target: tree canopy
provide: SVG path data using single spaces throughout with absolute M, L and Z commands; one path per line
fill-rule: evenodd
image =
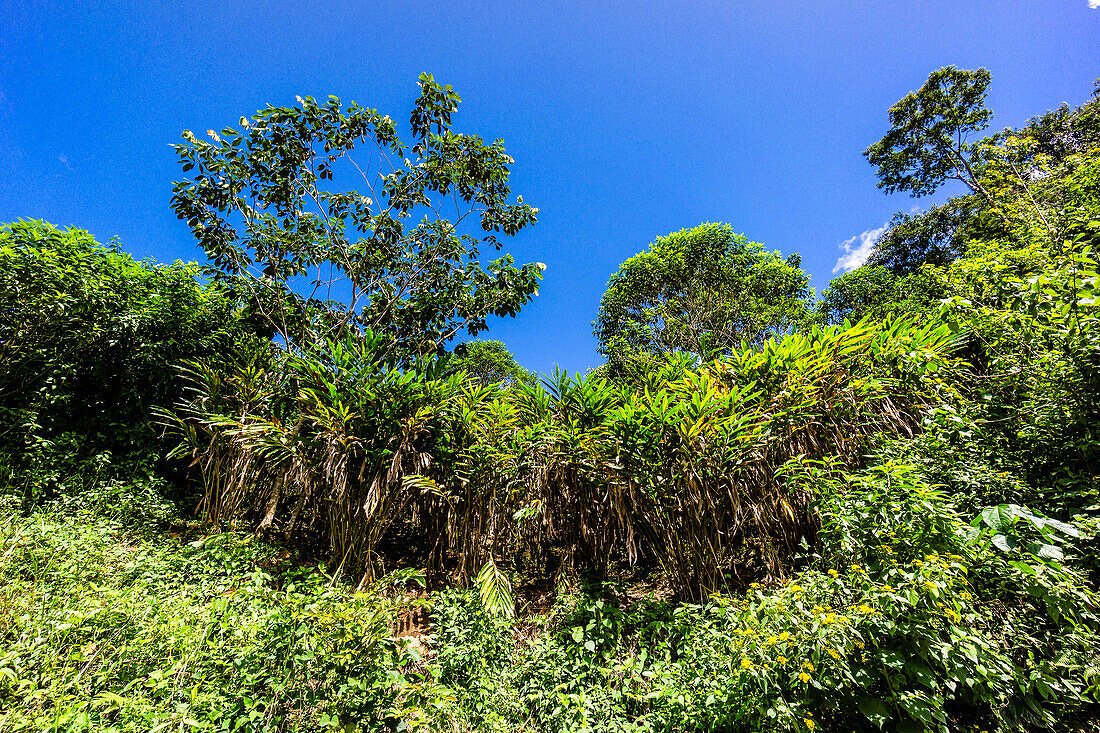
M 817 314 L 821 321 L 828 324 L 840 324 L 847 320 L 856 321 L 877 312 L 877 308 L 895 292 L 897 278 L 890 270 L 878 265 L 864 265 L 833 280 L 823 292 L 817 305 Z
M 481 248 L 501 249 L 498 233 L 509 237 L 536 221 L 537 209 L 510 197 L 509 176 L 513 162 L 500 140 L 488 144 L 478 136 L 454 131 L 451 120 L 461 100 L 456 92 L 424 73 L 410 120 L 412 144 L 403 142 L 391 117 L 353 103 L 345 108 L 335 96 L 324 102 L 299 97 L 297 106 L 269 107 L 202 141 L 189 130 L 176 148 L 183 170 L 192 176 L 175 184 L 172 205 L 178 217 L 186 221 L 211 262 L 211 273 L 251 302 L 255 317 L 285 344 L 319 342 L 348 330 L 371 330 L 388 336 L 396 353 L 414 355 L 434 352 L 463 330 L 472 335 L 485 330 L 487 317 L 513 315 L 536 294 L 542 266 L 534 262 L 517 268 L 508 254 L 483 266 L 478 260 Z M 340 189 L 351 180 L 362 189 Z
M 946 265 L 962 254 L 965 248 L 966 224 L 972 220 L 976 207 L 973 197 L 959 197 L 920 213 L 899 212 L 891 220 L 888 228 L 875 242 L 867 264 L 882 266 L 899 276 L 912 272 L 924 264 Z
M 946 179 L 911 167 L 904 187 L 899 176 L 907 156 L 926 161 L 939 154 L 939 170 L 967 183 L 971 191 L 920 213 L 899 212 L 876 242 L 866 265 L 833 281 L 823 293 L 818 316 L 835 323 L 860 314 L 882 315 L 889 312 L 923 311 L 945 296 L 943 276 L 934 271 L 961 259 L 990 252 L 1029 251 L 1039 244 L 1061 250 L 1069 241 L 1093 239 L 1089 222 L 1096 218 L 1098 169 L 1095 152 L 1100 141 L 1100 97 L 1076 107 L 1063 106 L 1035 117 L 1019 129 L 1008 128 L 971 142 L 966 136 L 984 127 L 989 112 L 982 106 L 990 75 L 984 70 L 969 72 L 949 67 L 932 72 L 922 89 L 906 96 L 891 109 L 892 130 L 866 152 L 871 163 L 879 165 L 880 185 L 893 191 L 908 187 L 915 195 L 932 190 Z M 935 130 L 953 132 L 937 142 Z M 894 278 L 888 278 L 876 268 L 886 268 Z M 933 188 L 921 188 L 918 179 Z
M 637 351 L 663 354 L 677 349 L 699 355 L 738 347 L 742 342 L 759 343 L 800 323 L 807 315 L 808 280 L 796 255 L 786 259 L 733 232 L 731 225 L 707 223 L 656 239 L 647 250 L 625 261 L 611 279 L 602 299 L 594 326 L 600 353 L 612 360 Z
M 948 178 L 959 180 L 976 192 L 984 192 L 975 175 L 974 146 L 967 142 L 968 136 L 987 127 L 993 114 L 983 105 L 991 76 L 986 69 L 964 70 L 949 66 L 933 72 L 921 88 L 898 101 L 889 111 L 890 129 L 881 140 L 868 147 L 864 154 L 878 170 L 879 186 L 889 192 L 906 191 L 917 197 L 931 194 Z
M 469 378 L 483 385 L 502 383 L 506 385 L 522 384 L 533 384 L 537 381 L 535 375 L 517 363 L 513 355 L 502 342 L 494 340 L 477 340 L 460 344 L 455 347 L 453 356 L 448 363 L 448 368 L 452 373 L 465 372 Z

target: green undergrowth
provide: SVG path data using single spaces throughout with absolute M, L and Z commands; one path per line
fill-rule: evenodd
M 456 691 L 463 730 L 626 731 L 940 731 L 1093 730 L 1097 687 L 1095 599 L 1080 577 L 1062 565 L 1025 552 L 1001 552 L 983 531 L 964 523 L 944 495 L 925 483 L 912 467 L 888 462 L 860 474 L 832 477 L 811 466 L 806 472 L 822 498 L 824 551 L 807 557 L 804 569 L 790 578 L 765 585 L 755 583 L 738 595 L 715 595 L 702 605 L 640 600 L 626 588 L 610 583 L 560 595 L 550 613 L 511 626 L 515 643 L 508 643 L 507 622 L 487 620 L 476 612 L 476 600 L 457 591 L 436 598 L 432 667 L 435 678 Z
M 807 554 L 797 574 L 691 605 L 653 597 L 624 582 L 578 580 L 558 588 L 549 610 L 510 617 L 487 614 L 477 592 L 450 587 L 427 596 L 403 590 L 418 574 L 400 570 L 359 593 L 250 534 L 212 533 L 181 523 L 149 484 L 108 484 L 95 496 L 51 505 L 25 517 L 6 505 L 0 517 L 0 731 L 417 731 L 728 731 L 1091 730 L 1098 682 L 1095 600 L 1081 579 L 1062 564 L 1022 549 L 1003 551 L 979 525 L 973 528 L 913 467 L 886 461 L 852 476 L 811 464 L 790 470 L 794 479 L 812 482 L 821 501 L 822 549 Z M 421 605 L 429 606 L 430 625 L 407 623 Z M 1027 528 L 1019 527 L 1019 548 L 1027 547 Z
M 408 662 L 406 650 L 391 638 L 387 621 L 394 608 L 376 593 L 354 593 L 333 583 L 318 569 L 298 567 L 276 549 L 246 535 L 227 533 L 192 537 L 182 528 L 166 532 L 152 517 L 100 516 L 87 510 L 65 511 L 53 508 L 23 518 L 7 512 L 0 524 L 0 574 L 6 580 L 0 588 L 0 729 L 7 731 L 310 730 L 338 727 L 349 717 L 380 722 L 401 715 L 400 668 Z

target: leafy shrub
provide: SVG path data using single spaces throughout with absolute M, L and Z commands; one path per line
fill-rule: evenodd
M 514 679 L 517 670 L 513 665 L 515 654 L 511 621 L 486 614 L 475 593 L 451 589 L 434 596 L 432 606 L 432 622 L 430 671 L 440 684 L 454 690 L 457 704 L 448 712 L 474 730 L 513 730 L 511 723 L 525 715 L 523 702 L 515 692 Z
M 814 522 L 807 493 L 790 492 L 774 468 L 793 456 L 832 457 L 854 466 L 881 434 L 911 435 L 923 412 L 949 392 L 957 334 L 947 326 L 900 320 L 795 334 L 694 370 L 670 369 L 670 379 L 640 391 L 601 379 L 556 373 L 545 385 L 482 386 L 454 376 L 444 379 L 434 360 L 404 366 L 388 356 L 388 341 L 374 334 L 329 344 L 306 355 L 288 354 L 277 368 L 242 367 L 228 376 L 196 364 L 194 399 L 180 407 L 181 452 L 201 466 L 207 491 L 203 509 L 210 520 L 246 517 L 263 529 L 279 523 L 287 534 L 308 518 L 323 523 L 334 562 L 373 571 L 382 539 L 396 527 L 415 527 L 433 572 L 442 571 L 448 550 L 457 555 L 460 582 L 505 556 L 518 557 L 524 546 L 537 546 L 542 557 L 561 556 L 569 568 L 603 575 L 613 557 L 656 557 L 683 596 L 699 600 L 711 591 L 729 588 L 739 556 L 755 552 L 758 568 L 747 572 L 779 576 L 799 541 L 813 540 Z
M 182 359 L 228 351 L 246 335 L 233 318 L 235 304 L 215 290 L 197 283 L 198 267 L 180 264 L 164 266 L 136 262 L 127 255 L 100 245 L 86 232 L 73 229 L 62 231 L 42 222 L 24 221 L 0 226 L 0 410 L 0 459 L 9 469 L 0 479 L 8 489 L 22 489 L 28 502 L 89 488 L 108 473 L 148 472 L 156 464 L 157 442 L 150 409 L 175 403 L 183 386 L 173 367 Z
M 1090 657 L 1098 647 L 1095 600 L 1076 575 L 1057 562 L 1017 549 L 1004 551 L 965 523 L 949 496 L 928 484 L 917 467 L 889 461 L 849 474 L 830 464 L 801 460 L 785 467 L 786 480 L 802 483 L 819 498 L 823 523 L 819 550 L 808 560 L 812 566 L 773 586 L 754 584 L 743 594 L 713 596 L 707 603 L 677 605 L 629 598 L 616 583 L 560 595 L 549 615 L 527 619 L 518 627 L 489 619 L 470 594 L 445 594 L 434 608 L 433 669 L 460 700 L 458 717 L 475 729 L 505 729 L 526 724 L 540 730 L 705 731 L 817 730 L 824 731 L 921 730 L 1016 730 L 1023 726 L 1067 727 L 1090 714 L 1098 671 Z

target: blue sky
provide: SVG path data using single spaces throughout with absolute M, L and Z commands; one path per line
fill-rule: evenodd
M 991 69 L 994 127 L 1014 126 L 1065 101 L 1076 105 L 1088 99 L 1100 70 L 1100 6 L 1100 0 L 894 0 L 809 3 L 778 0 L 707 2 L 300 2 L 5 2 L 0 21 L 0 221 L 34 218 L 89 230 L 103 243 L 117 236 L 124 250 L 164 262 L 203 255 L 169 207 L 171 183 L 182 175 L 171 148 L 183 129 L 221 128 L 267 105 L 292 104 L 296 95 L 341 96 L 406 121 L 422 70 L 455 87 L 465 100 L 456 119 L 457 129 L 503 140 L 514 159 L 513 191 L 541 210 L 540 221 L 506 247 L 520 260 L 547 263 L 540 296 L 515 319 L 494 320 L 488 337 L 503 340 L 526 368 L 583 370 L 600 362 L 590 327 L 608 279 L 619 264 L 659 236 L 706 221 L 722 221 L 783 254 L 798 253 L 819 291 L 833 276 L 838 260 L 898 211 L 933 202 L 883 194 L 861 152 L 885 133 L 888 107 L 942 65 Z

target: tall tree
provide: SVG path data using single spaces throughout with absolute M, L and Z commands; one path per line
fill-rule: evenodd
M 454 348 L 454 355 L 448 363 L 448 370 L 453 373 L 464 371 L 469 378 L 483 385 L 498 383 L 509 385 L 522 383 L 533 384 L 538 380 L 535 375 L 517 363 L 513 355 L 502 342 L 494 340 L 477 340 L 460 344 Z
M 984 105 L 991 74 L 984 69 L 969 71 L 950 66 L 933 72 L 921 88 L 898 101 L 890 110 L 891 129 L 864 153 L 878 170 L 879 186 L 890 192 L 905 190 L 917 197 L 933 193 L 946 179 L 960 180 L 973 194 L 956 198 L 921 215 L 898 214 L 887 233 L 880 238 L 869 262 L 886 266 L 899 276 L 925 263 L 942 265 L 961 254 L 968 240 L 979 238 L 996 240 L 1008 238 L 1022 245 L 1037 236 L 1058 247 L 1078 219 L 1080 194 L 1066 185 L 1100 139 L 1097 98 L 1075 109 L 1065 106 L 1032 119 L 1022 130 L 1007 129 L 972 142 L 969 138 L 988 127 L 992 114 Z
M 513 315 L 536 294 L 542 266 L 534 263 L 516 268 L 510 255 L 481 266 L 478 260 L 480 248 L 501 249 L 498 233 L 511 236 L 536 221 L 537 208 L 510 199 L 509 177 L 512 161 L 500 140 L 490 144 L 475 135 L 455 133 L 451 122 L 460 100 L 458 93 L 424 73 L 410 120 L 412 145 L 403 142 L 391 117 L 353 103 L 344 108 L 335 96 L 323 103 L 298 97 L 299 106 L 269 107 L 218 134 L 211 129 L 208 142 L 187 131 L 176 149 L 183 168 L 192 178 L 175 183 L 172 204 L 210 258 L 213 274 L 251 302 L 255 317 L 286 345 L 316 343 L 350 330 L 371 330 L 388 336 L 395 353 L 414 355 L 435 352 L 462 330 L 472 335 L 485 329 L 488 316 Z M 332 190 L 336 183 L 356 179 L 365 190 Z
M 820 321 L 827 324 L 839 324 L 847 320 L 856 321 L 866 316 L 885 315 L 879 312 L 888 307 L 896 294 L 897 276 L 886 268 L 879 265 L 868 264 L 835 278 L 822 293 L 817 305 L 817 315 Z
M 868 264 L 884 266 L 895 275 L 902 276 L 914 271 L 924 264 L 940 266 L 948 264 L 965 252 L 966 225 L 972 220 L 978 207 L 973 196 L 954 197 L 944 204 L 918 214 L 899 212 L 892 219 L 889 227 L 875 242 Z
M 985 99 L 991 76 L 987 69 L 965 70 L 949 66 L 932 72 L 923 86 L 898 101 L 889 111 L 891 128 L 882 139 L 868 147 L 864 154 L 878 170 L 879 186 L 888 192 L 907 191 L 915 197 L 931 194 L 949 178 L 960 181 L 987 200 L 993 201 L 977 176 L 980 147 L 968 142 L 970 136 L 988 127 L 992 112 L 985 107 Z
M 679 350 L 701 355 L 739 346 L 743 340 L 757 344 L 802 322 L 807 315 L 809 289 L 797 255 L 786 259 L 733 232 L 729 224 L 705 224 L 656 239 L 648 250 L 625 261 L 609 282 L 594 325 L 600 352 L 611 360 L 639 351 L 661 353 Z

